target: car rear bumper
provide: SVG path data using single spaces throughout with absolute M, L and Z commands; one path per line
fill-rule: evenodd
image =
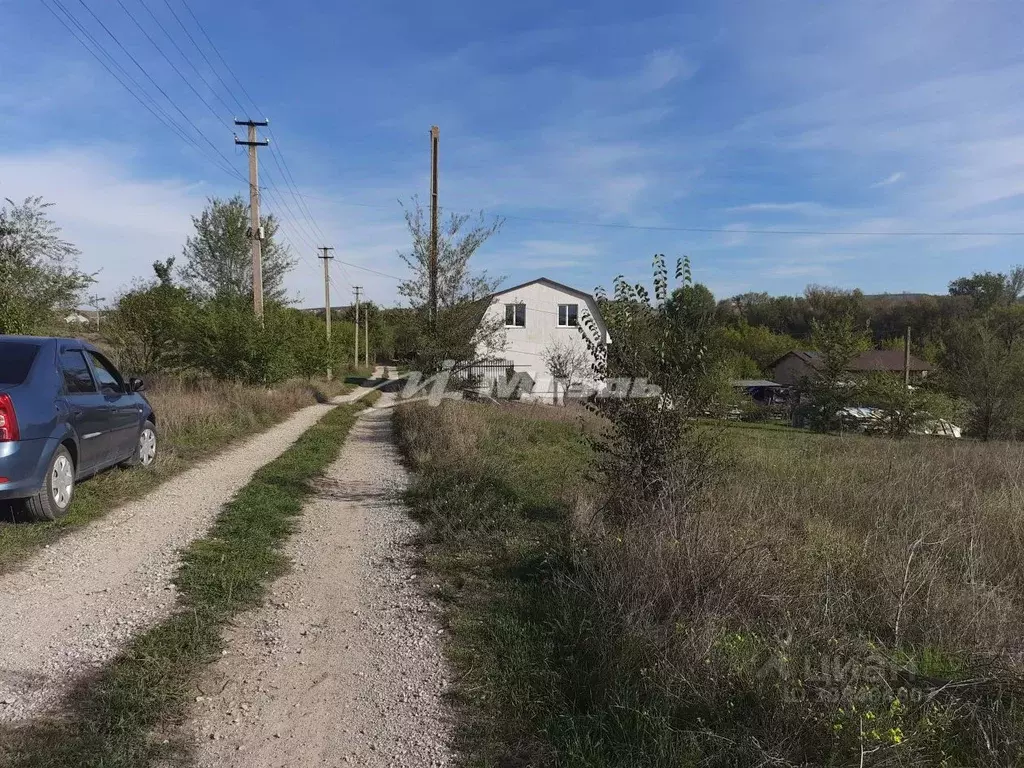
M 36 439 L 16 442 L 0 443 L 0 480 L 7 480 L 0 483 L 0 500 L 24 498 L 35 494 L 42 486 L 49 460 L 57 446 L 57 439 Z

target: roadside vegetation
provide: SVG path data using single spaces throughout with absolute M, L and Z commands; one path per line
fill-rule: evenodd
M 592 766 L 1004 766 L 1024 763 L 1024 523 L 1021 518 L 1023 449 L 1017 443 L 954 442 L 911 437 L 900 441 L 708 422 L 702 418 L 715 403 L 722 370 L 713 352 L 714 326 L 678 322 L 681 300 L 692 296 L 685 262 L 676 268 L 682 287 L 671 293 L 665 263 L 656 259 L 653 297 L 618 280 L 607 320 L 615 344 L 595 352 L 602 375 L 640 377 L 661 390 L 661 397 L 597 399 L 590 409 L 460 403 L 405 403 L 395 413 L 401 449 L 417 472 L 408 500 L 425 526 L 423 555 L 445 602 L 465 765 Z
M 179 609 L 160 624 L 133 638 L 116 658 L 95 675 L 80 683 L 68 698 L 65 711 L 59 718 L 38 720 L 0 735 L 0 764 L 7 766 L 135 768 L 156 765 L 187 755 L 188 747 L 174 728 L 183 719 L 194 682 L 204 665 L 216 658 L 222 646 L 221 631 L 234 615 L 261 603 L 268 583 L 286 571 L 289 564 L 279 549 L 293 529 L 307 497 L 313 492 L 311 482 L 334 460 L 364 403 L 336 407 L 277 459 L 262 468 L 221 512 L 208 535 L 192 543 L 184 552 L 176 583 L 179 593 Z
M 701 491 L 655 507 L 640 503 L 613 520 L 605 511 L 608 477 L 596 486 L 591 438 L 602 429 L 592 416 L 528 406 L 499 407 L 450 402 L 434 409 L 422 404 L 402 405 L 396 415 L 402 449 L 418 472 L 408 499 L 425 528 L 424 556 L 444 599 L 466 765 L 665 766 L 836 765 L 895 766 L 1006 766 L 1024 761 L 1024 667 L 1019 656 L 1024 643 L 1024 524 L 1019 513 L 1024 495 L 1019 476 L 1024 450 L 1017 444 L 950 443 L 924 439 L 889 441 L 740 426 L 714 429 L 720 459 Z
M 41 547 L 107 513 L 121 504 L 139 497 L 203 459 L 210 457 L 236 440 L 248 438 L 282 420 L 297 409 L 327 400 L 350 389 L 353 385 L 338 381 L 290 381 L 272 389 L 253 387 L 227 382 L 200 381 L 192 382 L 173 377 L 158 377 L 148 382 L 147 394 L 157 415 L 160 444 L 158 461 L 148 469 L 112 469 L 78 485 L 74 504 L 67 516 L 56 522 L 41 524 L 22 524 L 17 505 L 0 503 L 0 539 L 0 573 L 13 569 Z

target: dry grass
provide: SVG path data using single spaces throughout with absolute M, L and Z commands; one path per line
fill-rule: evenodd
M 613 524 L 579 508 L 601 507 L 593 485 L 586 482 L 587 450 L 575 423 L 532 419 L 524 411 L 450 405 L 446 409 L 410 408 L 398 420 L 407 454 L 423 469 L 411 499 L 428 524 L 427 561 L 444 579 L 452 631 L 449 649 L 461 674 L 465 745 L 470 764 L 625 766 L 805 766 L 1003 766 L 1024 764 L 1024 446 L 830 437 L 792 431 L 725 428 L 721 435 L 729 461 L 699 496 L 677 495 L 657 510 L 637 508 L 627 521 Z
M 205 380 L 191 381 L 167 377 L 149 379 L 146 393 L 154 408 L 160 440 L 160 458 L 152 469 L 111 470 L 81 484 L 76 490 L 76 498 L 69 515 L 57 523 L 37 524 L 22 522 L 17 509 L 13 505 L 0 506 L 5 522 L 0 522 L 0 573 L 14 568 L 39 548 L 71 530 L 86 524 L 126 501 L 138 497 L 202 459 L 212 455 L 234 441 L 248 437 L 280 421 L 299 408 L 326 400 L 352 387 L 344 382 L 291 381 L 272 389 L 257 388 Z
M 324 402 L 348 389 L 349 385 L 339 382 L 291 380 L 273 388 L 250 387 L 240 384 L 202 379 L 193 381 L 171 377 L 150 380 L 146 394 L 155 411 L 164 449 L 175 457 L 187 456 L 223 441 L 224 437 L 240 435 L 265 428 L 300 408 L 318 402 Z

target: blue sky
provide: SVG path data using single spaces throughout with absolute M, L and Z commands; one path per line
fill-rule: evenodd
M 1019 261 L 1024 238 L 755 234 L 748 230 L 875 232 L 936 231 L 1000 232 L 1024 230 L 1024 51 L 1019 44 L 1024 6 L 1007 0 L 903 2 L 590 2 L 490 4 L 449 1 L 349 3 L 187 0 L 190 6 L 265 116 L 316 227 L 306 221 L 269 153 L 260 157 L 266 181 L 282 189 L 264 196 L 264 208 L 280 214 L 300 262 L 288 284 L 305 305 L 321 302 L 321 278 L 312 247 L 328 240 L 339 259 L 392 275 L 405 274 L 396 254 L 408 241 L 397 200 L 429 192 L 429 125 L 441 125 L 441 204 L 455 211 L 482 209 L 508 216 L 503 231 L 478 253 L 477 265 L 517 283 L 541 274 L 588 290 L 621 274 L 648 280 L 651 254 L 690 255 L 697 277 L 722 297 L 748 290 L 798 294 L 809 282 L 882 291 L 944 291 L 949 279 L 983 269 L 1002 270 Z M 56 203 L 55 216 L 83 251 L 82 266 L 99 273 L 98 292 L 107 297 L 149 273 L 152 260 L 177 254 L 207 196 L 246 193 L 246 186 L 180 139 L 140 106 L 36 0 L 0 0 L 0 197 L 40 195 Z M 246 174 L 245 157 L 233 147 L 230 123 L 234 101 L 173 20 L 168 6 L 178 13 L 237 97 L 247 103 L 178 0 L 120 0 L 214 108 L 214 115 L 175 73 L 115 0 L 60 0 L 152 93 L 157 93 L 87 13 L 88 5 L 240 174 Z M 342 302 L 355 282 L 377 301 L 397 301 L 394 280 L 336 264 L 334 278 Z M 188 67 L 146 10 L 148 6 L 213 88 Z M 672 227 L 728 230 L 714 233 L 671 231 Z

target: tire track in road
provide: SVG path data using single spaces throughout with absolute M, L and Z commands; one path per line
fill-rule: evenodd
M 96 670 L 115 655 L 127 639 L 168 615 L 177 601 L 173 583 L 181 549 L 205 533 L 221 508 L 261 467 L 276 458 L 332 407 L 328 405 L 315 405 L 300 410 L 281 423 L 195 467 L 177 475 L 141 499 L 130 502 L 84 528 L 67 535 L 34 556 L 23 568 L 0 577 L 0 722 L 17 723 L 54 708 L 75 681 Z
M 407 478 L 393 445 L 389 394 L 376 407 L 364 411 L 313 499 L 309 501 L 286 550 L 295 568 L 273 584 L 265 605 L 238 618 L 226 634 L 226 653 L 208 669 L 197 689 L 190 726 L 200 766 L 356 766 L 374 768 L 447 766 L 451 764 L 451 725 L 443 696 L 448 684 L 447 666 L 441 654 L 438 609 L 419 584 L 414 540 L 418 527 L 397 497 Z

